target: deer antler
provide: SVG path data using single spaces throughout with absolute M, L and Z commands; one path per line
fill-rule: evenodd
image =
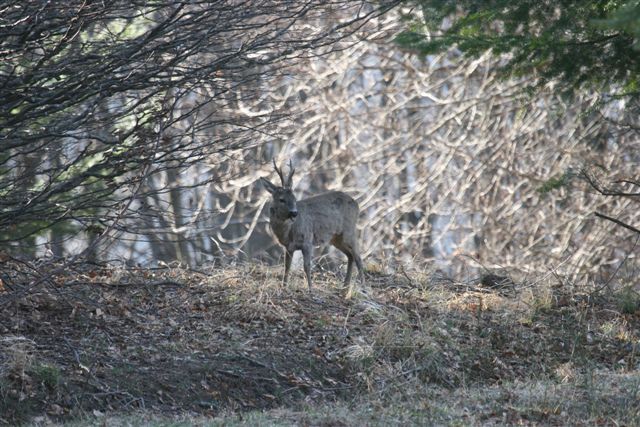
M 278 168 L 274 158 L 273 160 L 272 158 L 274 168 L 281 180 L 282 186 L 285 187 L 286 187 L 286 182 L 283 175 L 281 170 Z
M 292 186 L 292 178 L 295 171 L 295 168 L 293 168 L 292 162 L 293 161 L 289 160 L 289 165 L 290 171 L 286 179 L 285 179 L 281 169 L 278 168 L 274 158 L 273 161 L 274 168 L 281 180 L 282 186 L 286 188 L 291 188 Z
M 287 184 L 286 186 L 290 188 L 292 187 L 292 178 L 295 171 L 295 168 L 293 168 L 292 162 L 293 161 L 289 160 L 289 166 L 290 170 L 289 174 L 287 178 Z

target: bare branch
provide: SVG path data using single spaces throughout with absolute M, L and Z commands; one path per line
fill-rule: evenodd
M 629 230 L 640 234 L 640 229 L 634 227 L 619 220 L 603 214 L 598 212 L 593 212 L 596 216 L 610 221 Z
M 580 175 L 591 187 L 599 193 L 606 196 L 620 196 L 627 197 L 640 196 L 640 192 L 630 192 L 618 189 L 606 187 L 592 174 L 586 169 L 581 169 Z M 636 186 L 640 185 L 637 181 L 626 179 L 620 179 L 613 182 L 618 184 L 623 183 L 632 184 Z

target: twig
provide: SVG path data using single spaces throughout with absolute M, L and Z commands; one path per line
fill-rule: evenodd
M 596 216 L 610 221 L 625 228 L 634 232 L 640 234 L 640 229 L 636 228 L 617 219 L 608 216 L 598 212 L 593 212 Z

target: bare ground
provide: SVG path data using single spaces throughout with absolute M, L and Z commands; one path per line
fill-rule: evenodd
M 393 276 L 369 272 L 365 293 L 345 301 L 339 279 L 325 272 L 316 274 L 316 289 L 310 295 L 299 276 L 288 289 L 278 285 L 279 269 L 248 266 L 239 268 L 198 272 L 177 269 L 155 270 L 128 270 L 85 268 L 58 274 L 43 285 L 18 298 L 19 286 L 2 287 L 0 311 L 0 424 L 70 422 L 122 425 L 226 424 L 261 425 L 395 425 L 418 424 L 457 425 L 562 425 L 571 424 L 632 425 L 640 423 L 640 396 L 639 353 L 640 300 L 633 288 L 575 287 L 555 279 L 523 280 L 505 287 L 437 280 L 427 273 L 415 272 Z

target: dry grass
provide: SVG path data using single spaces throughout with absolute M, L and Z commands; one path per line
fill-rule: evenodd
M 56 289 L 44 288 L 10 305 L 0 314 L 0 340 L 6 344 L 0 351 L 0 423 L 62 421 L 114 425 L 474 425 L 632 425 L 640 423 L 640 378 L 638 364 L 640 313 L 632 307 L 633 293 L 623 288 L 606 293 L 543 281 L 515 283 L 512 289 L 490 289 L 470 283 L 435 280 L 426 272 L 403 272 L 397 276 L 371 272 L 365 290 L 345 301 L 339 278 L 323 274 L 316 279 L 314 292 L 310 295 L 299 275 L 287 289 L 280 286 L 280 268 L 245 266 L 232 269 L 197 272 L 174 269 L 159 271 L 99 271 L 59 278 Z

